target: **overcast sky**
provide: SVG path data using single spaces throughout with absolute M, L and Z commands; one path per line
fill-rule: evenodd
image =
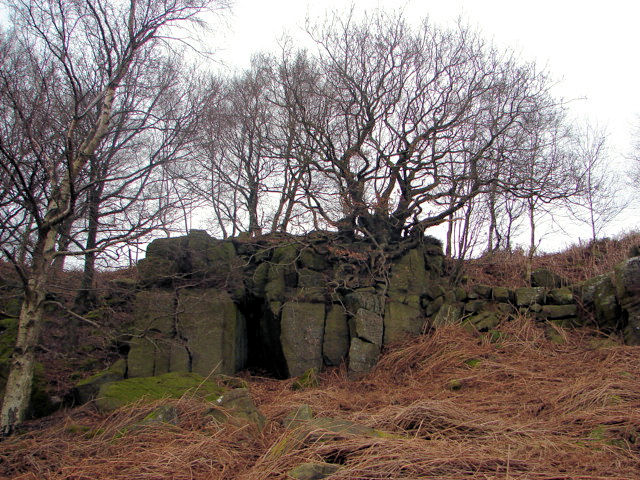
M 570 100 L 571 113 L 578 119 L 588 118 L 591 122 L 607 129 L 612 150 L 612 164 L 622 172 L 628 162 L 623 157 L 631 151 L 631 132 L 640 112 L 640 0 L 593 1 L 589 0 L 539 0 L 535 1 L 511 0 L 359 0 L 355 1 L 321 0 L 314 2 L 303 0 L 236 0 L 225 34 L 216 39 L 217 56 L 232 68 L 247 66 L 252 53 L 277 48 L 277 41 L 285 31 L 293 35 L 300 35 L 306 18 L 320 18 L 329 10 L 343 10 L 353 4 L 357 11 L 379 8 L 390 9 L 404 9 L 407 18 L 415 20 L 426 17 L 440 26 L 452 25 L 460 18 L 498 46 L 515 50 L 523 61 L 534 61 L 556 80 L 555 95 Z M 624 228 L 638 228 L 638 224 L 627 214 L 606 233 L 610 236 Z M 567 238 L 563 241 L 555 240 L 545 248 L 552 251 L 576 239 Z M 621 183 L 627 176 L 620 175 Z
M 218 55 L 229 65 L 246 66 L 252 53 L 262 50 L 276 48 L 278 39 L 284 31 L 294 34 L 299 33 L 308 15 L 311 19 L 323 16 L 327 10 L 344 9 L 353 3 L 357 10 L 380 8 L 393 9 L 403 8 L 408 19 L 418 19 L 426 16 L 440 25 L 452 25 L 459 17 L 500 46 L 515 49 L 524 61 L 534 60 L 557 80 L 556 94 L 567 99 L 575 99 L 571 106 L 576 115 L 590 117 L 592 121 L 608 128 L 612 144 L 621 153 L 630 149 L 629 136 L 640 109 L 640 0 L 610 0 L 606 1 L 574 0 L 539 0 L 535 1 L 499 0 L 359 0 L 354 2 L 331 0 L 311 2 L 304 0 L 236 0 L 229 22 L 229 30 L 218 42 Z

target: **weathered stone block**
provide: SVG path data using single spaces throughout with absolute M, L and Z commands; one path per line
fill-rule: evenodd
M 431 321 L 432 326 L 436 328 L 441 326 L 459 323 L 462 317 L 462 306 L 458 303 L 445 303 L 439 310 L 436 314 Z
M 302 269 L 298 271 L 298 287 L 322 287 L 326 284 L 326 280 L 322 272 L 318 272 L 313 270 L 307 269 Z
M 577 314 L 577 304 L 569 304 L 567 305 L 546 305 L 542 306 L 542 310 L 540 314 L 543 318 L 552 319 L 559 319 L 571 317 L 575 317 Z
M 552 271 L 545 269 L 539 269 L 531 272 L 531 285 L 534 287 L 542 287 L 550 289 L 555 288 L 559 288 L 564 286 L 568 284 L 566 280 Z
M 378 345 L 382 345 L 383 333 L 383 317 L 371 311 L 361 308 L 360 308 L 349 322 L 351 337 L 357 337 L 374 344 Z
M 626 260 L 615 267 L 615 283 L 617 296 L 623 313 L 627 323 L 623 331 L 625 342 L 631 345 L 640 345 L 640 257 L 635 256 Z
M 416 335 L 420 334 L 424 325 L 425 321 L 422 311 L 418 308 L 396 302 L 389 302 L 386 306 L 384 318 L 384 333 L 383 344 L 395 343 L 408 335 Z
M 329 265 L 325 257 L 317 253 L 309 248 L 305 248 L 300 252 L 298 260 L 301 266 L 307 268 L 312 269 L 318 271 L 325 271 L 329 266 Z
M 107 383 L 123 380 L 126 374 L 127 364 L 125 359 L 121 359 L 117 361 L 107 369 L 77 383 L 73 390 L 73 394 L 75 401 L 79 404 L 83 404 L 95 398 L 97 395 L 101 386 Z
M 229 295 L 216 289 L 206 289 L 204 290 L 182 290 L 178 298 L 178 336 L 185 342 L 191 358 L 191 371 L 206 376 L 213 372 L 227 374 L 232 374 L 244 367 L 247 357 L 247 337 L 245 320 Z
M 433 282 L 429 282 L 425 287 L 425 294 L 430 300 L 434 300 L 439 297 L 444 296 L 445 292 L 444 288 L 440 284 Z
M 424 255 L 421 249 L 417 248 L 409 251 L 394 264 L 391 270 L 389 281 L 389 292 L 397 291 L 420 295 L 424 293 L 429 280 L 426 273 Z
M 322 353 L 325 322 L 325 304 L 288 302 L 283 305 L 281 317 L 281 333 L 280 337 L 282 349 L 290 376 L 299 376 L 309 369 L 314 367 L 318 372 L 322 366 Z
M 108 412 L 140 400 L 151 401 L 166 398 L 179 398 L 188 393 L 213 402 L 225 391 L 213 382 L 208 381 L 203 377 L 194 373 L 173 372 L 164 375 L 149 377 L 134 378 L 103 384 L 100 388 L 96 404 L 100 410 Z
M 479 312 L 486 306 L 487 302 L 484 300 L 473 300 L 466 302 L 464 306 L 464 311 L 470 313 L 475 313 Z
M 345 309 L 340 304 L 334 304 L 327 310 L 322 351 L 325 364 L 332 366 L 340 365 L 347 355 L 349 348 L 349 328 Z
M 570 304 L 574 302 L 574 298 L 573 293 L 569 288 L 563 287 L 565 288 L 556 288 L 549 291 L 547 295 L 547 303 L 555 305 L 566 305 Z
M 131 342 L 128 357 L 128 377 L 141 377 L 158 375 L 169 371 L 170 355 L 169 341 L 172 337 L 175 330 L 174 319 L 174 292 L 155 289 L 139 292 L 136 296 L 134 307 L 134 337 Z
M 429 301 L 425 307 L 425 313 L 427 316 L 431 316 L 437 313 L 445 302 L 445 301 L 444 297 L 439 297 L 434 300 L 430 302 Z
M 321 480 L 330 476 L 335 473 L 340 469 L 340 465 L 325 463 L 317 463 L 304 463 L 290 470 L 287 475 L 293 479 L 298 480 Z
M 492 288 L 491 286 L 478 284 L 479 285 L 474 285 L 473 290 L 478 296 L 479 298 L 486 299 L 490 299 L 492 295 Z
M 351 315 L 355 315 L 358 310 L 362 308 L 378 314 L 382 314 L 384 310 L 383 308 L 384 304 L 384 297 L 380 295 L 372 288 L 366 288 L 362 289 L 359 289 L 344 296 L 344 303 L 347 310 Z
M 364 341 L 358 338 L 352 338 L 349 353 L 349 371 L 353 373 L 365 373 L 371 370 L 376 365 L 380 351 L 380 346 L 375 344 Z
M 522 287 L 515 290 L 515 299 L 517 307 L 526 307 L 536 303 L 539 304 L 543 304 L 545 301 L 546 293 L 547 289 L 543 287 Z
M 504 287 L 493 287 L 493 299 L 498 302 L 507 303 L 512 302 L 514 297 L 513 292 L 511 292 L 508 288 Z
M 477 330 L 481 332 L 485 332 L 498 326 L 500 322 L 500 320 L 497 315 L 493 312 L 483 311 L 479 313 L 468 318 L 466 321 L 474 326 Z

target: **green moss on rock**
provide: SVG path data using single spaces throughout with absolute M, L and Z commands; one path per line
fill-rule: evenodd
M 339 304 L 333 304 L 327 312 L 325 323 L 322 352 L 324 363 L 330 366 L 336 366 L 341 364 L 348 354 L 349 346 L 349 329 L 345 309 Z
M 216 401 L 225 390 L 214 383 L 195 373 L 172 372 L 158 376 L 133 378 L 104 384 L 100 388 L 96 404 L 100 410 L 107 412 L 138 401 L 151 401 L 166 398 L 179 398 L 185 395 L 192 395 L 210 401 Z
M 75 399 L 79 404 L 83 404 L 91 400 L 97 396 L 101 386 L 104 384 L 124 379 L 126 374 L 127 364 L 125 359 L 119 359 L 107 369 L 80 381 L 75 385 L 73 394 Z
M 321 462 L 315 463 L 304 463 L 294 468 L 287 472 L 287 475 L 292 478 L 298 480 L 321 480 L 326 478 L 337 472 L 340 468 L 340 465 Z
M 384 319 L 384 337 L 383 344 L 387 344 L 396 342 L 410 335 L 414 336 L 420 334 L 423 328 L 425 321 L 424 316 L 421 310 L 417 308 L 397 302 L 390 302 L 386 305 Z

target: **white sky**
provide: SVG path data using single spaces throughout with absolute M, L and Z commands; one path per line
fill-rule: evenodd
M 247 66 L 252 53 L 277 48 L 277 40 L 285 30 L 294 35 L 299 34 L 307 16 L 312 19 L 321 17 L 329 10 L 349 8 L 352 3 L 357 11 L 370 10 L 378 7 L 388 9 L 403 8 L 407 18 L 417 20 L 426 16 L 441 26 L 453 25 L 459 17 L 472 27 L 478 29 L 498 46 L 514 49 L 524 61 L 534 60 L 557 80 L 556 95 L 571 100 L 571 112 L 578 118 L 587 118 L 593 123 L 606 128 L 612 150 L 612 162 L 621 172 L 621 182 L 625 177 L 622 172 L 627 162 L 623 156 L 631 151 L 631 133 L 640 113 L 640 0 L 611 0 L 605 1 L 579 0 L 377 0 L 338 1 L 330 0 L 311 2 L 307 0 L 235 0 L 233 11 L 228 21 L 228 30 L 216 40 L 216 56 L 231 67 Z M 624 229 L 639 228 L 638 223 L 630 221 L 635 215 L 625 214 L 607 234 L 612 234 Z M 554 244 L 542 249 L 555 249 Z

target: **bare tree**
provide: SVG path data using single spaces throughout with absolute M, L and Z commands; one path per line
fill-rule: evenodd
M 541 112 L 552 112 L 558 106 L 548 94 L 548 81 L 531 65 L 520 65 L 507 54 L 502 54 L 484 44 L 479 36 L 462 27 L 445 32 L 426 23 L 414 30 L 401 18 L 379 13 L 358 22 L 352 15 L 346 19 L 333 18 L 309 31 L 318 49 L 308 54 L 292 52 L 283 62 L 282 70 L 286 74 L 288 106 L 291 115 L 301 127 L 308 149 L 309 167 L 313 176 L 323 178 L 330 190 L 309 192 L 310 206 L 328 225 L 374 236 L 381 243 L 445 222 L 472 199 L 497 185 L 494 164 L 498 161 L 511 161 L 514 155 L 493 156 L 498 142 L 506 152 L 518 152 L 526 118 Z M 304 75 L 300 75 L 302 58 L 305 64 Z
M 616 181 L 615 174 L 611 167 L 611 160 L 607 142 L 607 134 L 603 129 L 590 125 L 585 125 L 574 134 L 574 151 L 582 173 L 583 183 L 581 194 L 572 198 L 570 206 L 573 218 L 589 226 L 593 246 L 604 228 L 621 213 L 627 204 L 622 197 L 623 193 L 619 189 L 620 182 Z
M 0 427 L 4 435 L 10 434 L 23 419 L 29 400 L 33 375 L 35 350 L 41 330 L 48 278 L 54 259 L 64 253 L 57 250 L 60 226 L 77 212 L 78 184 L 86 179 L 91 158 L 98 152 L 109 129 L 115 103 L 134 63 L 141 58 L 154 59 L 154 52 L 165 44 L 173 27 L 198 20 L 199 14 L 211 4 L 206 1 L 179 0 L 174 2 L 136 1 L 126 2 L 88 1 L 80 3 L 27 0 L 9 3 L 14 28 L 11 45 L 3 45 L 4 54 L 0 70 L 2 112 L 7 113 L 12 126 L 0 138 L 1 166 L 10 182 L 19 213 L 13 216 L 10 209 L 2 211 L 2 226 L 14 232 L 20 232 L 33 219 L 33 243 L 28 268 L 22 268 L 17 260 L 16 250 L 6 249 L 5 254 L 15 263 L 23 280 L 25 294 L 19 320 L 19 328 L 0 416 Z

